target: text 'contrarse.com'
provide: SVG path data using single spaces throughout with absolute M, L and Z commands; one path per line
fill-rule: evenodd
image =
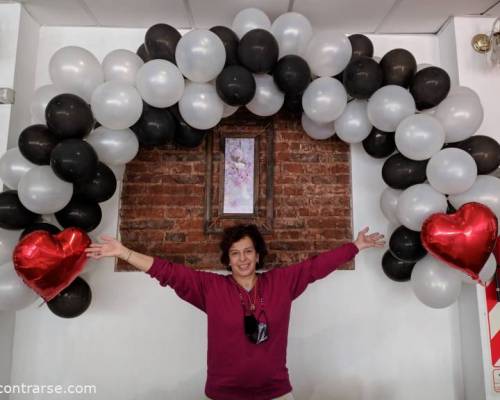
M 79 384 L 69 385 L 48 385 L 30 384 L 20 383 L 22 384 L 0 385 L 0 394 L 50 394 L 59 395 L 57 394 L 72 395 L 95 394 L 97 390 L 95 385 L 83 385 Z

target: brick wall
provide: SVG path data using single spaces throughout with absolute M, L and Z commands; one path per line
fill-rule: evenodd
M 274 228 L 272 234 L 264 235 L 269 249 L 268 266 L 289 264 L 334 247 L 352 238 L 350 165 L 349 147 L 337 138 L 321 141 L 310 139 L 301 129 L 300 119 L 285 112 L 273 116 L 271 120 L 256 117 L 244 111 L 238 111 L 235 115 L 223 121 L 212 134 L 214 139 L 214 149 L 218 149 L 219 132 L 264 132 L 264 126 L 271 121 L 274 132 L 275 161 L 274 166 Z M 223 268 L 219 261 L 219 247 L 220 234 L 205 235 L 203 229 L 206 162 L 205 157 L 206 147 L 204 143 L 195 149 L 186 149 L 173 145 L 141 150 L 135 160 L 127 165 L 121 199 L 120 222 L 121 239 L 126 246 L 149 255 L 156 255 L 200 268 Z M 214 150 L 212 182 L 213 186 L 212 196 L 214 220 L 221 226 L 235 224 L 234 220 L 218 219 L 220 151 Z M 265 151 L 266 141 L 262 140 L 259 154 L 260 176 L 257 224 L 265 219 L 266 156 Z M 118 264 L 118 270 L 130 269 L 126 265 Z M 352 269 L 352 263 L 345 266 Z

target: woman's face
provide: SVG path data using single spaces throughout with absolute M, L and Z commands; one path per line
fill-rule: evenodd
M 229 252 L 229 261 L 233 275 L 236 275 L 244 277 L 253 275 L 256 269 L 256 265 L 259 260 L 259 256 L 250 237 L 245 236 L 230 247 Z

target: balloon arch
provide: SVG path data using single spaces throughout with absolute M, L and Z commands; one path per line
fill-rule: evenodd
M 447 72 L 436 66 L 418 65 L 413 55 L 403 48 L 392 49 L 379 60 L 373 57 L 373 43 L 361 33 L 348 36 L 331 30 L 315 32 L 306 17 L 294 12 L 284 13 L 272 23 L 264 12 L 251 7 L 236 14 L 231 28 L 223 26 L 193 30 L 182 36 L 174 27 L 160 23 L 149 28 L 137 53 L 121 49 L 108 53 L 101 64 L 91 52 L 74 45 L 57 50 L 49 62 L 52 84 L 37 88 L 30 108 L 34 122 L 20 133 L 18 147 L 8 150 L 0 160 L 0 178 L 10 189 L 0 195 L 0 309 L 20 309 L 33 302 L 37 293 L 49 302 L 52 312 L 65 317 L 80 315 L 90 303 L 90 288 L 75 279 L 83 268 L 87 234 L 98 226 L 102 215 L 99 203 L 110 199 L 116 189 L 116 178 L 110 166 L 124 165 L 135 157 L 140 146 L 159 146 L 174 141 L 180 146 L 197 147 L 208 131 L 243 105 L 256 116 L 272 116 L 283 107 L 301 116 L 302 128 L 312 139 L 323 140 L 336 135 L 346 143 L 361 143 L 370 156 L 385 160 L 381 173 L 387 186 L 380 199 L 381 210 L 390 222 L 400 225 L 392 234 L 381 264 L 386 275 L 395 281 L 410 281 L 414 292 L 425 305 L 437 308 L 449 306 L 458 298 L 462 284 L 490 281 L 496 268 L 493 252 L 497 233 L 497 217 L 500 213 L 500 179 L 490 175 L 500 164 L 500 146 L 493 138 L 474 134 L 483 121 L 483 110 L 478 95 L 468 87 L 451 87 Z M 64 231 L 40 220 L 42 215 L 53 214 Z

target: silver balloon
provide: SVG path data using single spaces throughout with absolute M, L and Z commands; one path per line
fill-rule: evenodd
M 240 39 L 249 31 L 254 29 L 258 29 L 271 30 L 271 22 L 269 18 L 262 10 L 255 8 L 247 8 L 242 10 L 237 14 L 233 20 L 232 25 L 232 29 L 237 35 Z
M 350 61 L 352 54 L 352 47 L 348 37 L 344 34 L 336 31 L 326 30 L 314 34 L 309 42 L 305 52 L 304 57 L 310 67 L 313 74 L 320 77 L 329 77 L 334 76 L 343 71 Z
M 434 189 L 428 184 L 424 183 L 411 186 L 401 193 L 398 200 L 396 215 L 398 220 L 409 229 L 416 231 L 420 231 L 423 223 L 428 217 L 435 213 L 446 212 L 447 208 L 447 201 L 445 196 Z
M 463 150 L 455 148 L 446 148 L 433 155 L 429 161 L 426 168 L 426 173 L 428 181 L 435 189 L 444 194 L 455 194 L 462 193 L 470 189 L 477 177 L 477 166 L 472 156 Z
M 73 194 L 73 187 L 72 183 L 64 181 L 57 177 L 50 166 L 36 166 L 26 173 L 21 180 L 19 184 L 18 191 L 19 198 L 22 204 L 28 209 L 39 214 L 48 214 L 57 212 L 66 206 L 69 202 Z
M 57 88 L 55 84 L 51 84 L 42 86 L 35 90 L 30 106 L 30 110 L 32 118 L 32 123 L 46 124 L 45 110 L 50 100 L 59 94 L 63 93 L 61 89 Z
M 18 147 L 7 150 L 0 159 L 0 180 L 11 189 L 17 190 L 20 179 L 31 169 L 36 166 L 25 158 L 20 152 Z
M 484 284 L 487 283 L 493 279 L 496 272 L 497 266 L 495 257 L 492 253 L 486 262 L 481 269 L 479 273 L 479 281 Z M 460 277 L 463 283 L 470 284 L 476 284 L 479 282 L 475 280 L 470 276 L 466 273 L 459 270 L 456 270 Z
M 177 67 L 172 63 L 168 61 L 159 59 L 155 59 L 144 64 L 138 71 L 136 79 L 136 86 L 143 100 L 154 107 L 165 108 L 173 105 L 179 101 L 183 94 L 185 85 L 183 76 Z
M 395 135 L 395 142 L 400 153 L 410 159 L 417 160 L 425 160 L 430 158 L 442 148 L 445 138 L 444 130 L 439 121 L 435 118 L 429 115 L 423 114 L 415 114 L 404 119 L 397 127 Z
M 441 122 L 446 134 L 446 143 L 455 142 L 464 140 L 471 136 L 478 130 L 482 123 L 484 115 L 483 108 L 478 97 L 468 94 L 455 94 L 444 99 L 438 106 L 435 115 L 437 119 Z
M 116 80 L 128 83 L 131 85 L 135 85 L 136 77 L 138 70 L 145 62 L 135 53 L 129 50 L 122 49 L 118 49 L 112 51 L 106 55 L 102 63 L 104 75 L 104 80 L 107 81 Z
M 468 191 L 458 194 L 449 196 L 448 199 L 453 206 L 457 209 L 463 205 L 470 202 L 478 202 L 487 206 L 491 209 L 500 220 L 500 179 L 489 175 L 478 175 L 475 181 Z
M 13 251 L 19 240 L 20 235 L 20 231 L 9 230 L 0 228 L 0 265 L 11 260 L 13 255 Z
M 397 211 L 398 201 L 399 197 L 403 191 L 394 189 L 387 186 L 382 193 L 380 199 L 380 207 L 385 217 L 392 223 L 396 224 L 400 224 L 399 220 L 397 216 Z
M 458 298 L 461 292 L 462 282 L 459 275 L 450 267 L 444 264 L 430 255 L 426 255 L 425 257 L 416 263 L 412 271 L 411 278 L 411 286 L 416 296 L 421 302 L 430 307 L 438 309 L 447 307 L 454 303 Z
M 124 129 L 130 127 L 138 121 L 141 115 L 143 107 L 142 99 L 136 88 L 126 82 L 118 81 L 110 81 L 104 83 L 97 88 L 92 95 L 91 102 L 91 106 L 92 112 L 95 118 L 101 125 L 111 129 Z
M 256 115 L 263 116 L 269 116 L 278 112 L 284 103 L 284 94 L 279 89 L 277 85 L 276 85 L 272 76 L 267 74 L 254 74 L 256 85 L 256 91 L 254 96 L 250 102 L 246 105 L 247 109 Z
M 184 93 L 179 102 L 179 111 L 182 117 L 187 124 L 194 128 L 203 130 L 212 128 L 218 124 L 222 117 L 224 109 L 223 102 L 218 96 L 215 88 L 212 84 L 204 83 L 189 82 L 186 86 Z
M 370 133 L 373 127 L 368 118 L 367 113 L 367 100 L 351 100 L 346 106 L 343 112 L 335 121 L 335 131 L 340 139 L 347 143 L 359 143 L 365 139 Z
M 24 283 L 22 279 L 17 274 L 14 268 L 12 261 L 10 261 L 0 265 L 0 311 L 15 311 L 20 310 L 30 305 L 38 299 L 38 295 Z
M 95 56 L 87 50 L 76 46 L 68 46 L 57 50 L 51 58 L 49 64 L 49 71 L 51 79 L 57 87 L 65 93 L 70 93 L 78 95 L 89 103 L 92 93 L 104 80 L 104 76 L 101 65 Z
M 223 111 L 223 115 L 222 118 L 226 118 L 234 114 L 239 108 L 239 106 L 231 106 L 223 102 L 223 107 L 224 107 Z
M 175 58 L 178 68 L 185 77 L 194 82 L 204 83 L 216 78 L 222 70 L 225 64 L 226 54 L 224 45 L 219 37 L 211 31 L 199 29 L 201 30 L 193 30 L 185 34 L 179 41 L 176 47 L 175 54 Z
M 305 131 L 307 135 L 314 139 L 319 140 L 323 140 L 332 137 L 335 133 L 334 123 L 332 122 L 324 124 L 320 124 L 310 119 L 304 112 L 301 118 L 301 122 L 303 130 Z
M 478 94 L 472 89 L 466 86 L 452 85 L 449 92 L 447 96 L 448 98 L 451 97 L 458 95 L 462 95 L 471 96 L 473 97 L 480 102 L 480 98 Z
M 318 123 L 323 124 L 331 122 L 338 118 L 345 109 L 347 102 L 347 94 L 343 85 L 336 79 L 329 77 L 321 77 L 311 82 L 306 89 L 302 97 L 302 104 L 304 111 L 310 119 Z
M 378 129 L 387 132 L 394 132 L 401 121 L 411 115 L 415 114 L 416 108 L 415 102 L 408 90 L 396 85 L 387 85 L 377 90 L 369 99 L 367 110 L 369 121 Z
M 85 140 L 91 145 L 97 153 L 99 160 L 111 166 L 117 166 L 125 164 L 132 160 L 137 155 L 139 148 L 139 143 L 137 137 L 130 129 L 116 130 L 112 130 L 102 126 L 93 130 Z
M 286 55 L 297 55 L 302 56 L 306 49 L 308 44 L 311 39 L 313 32 L 311 24 L 307 18 L 301 14 L 296 12 L 288 12 L 281 15 L 272 23 L 271 30 L 279 45 L 279 58 L 280 58 Z

